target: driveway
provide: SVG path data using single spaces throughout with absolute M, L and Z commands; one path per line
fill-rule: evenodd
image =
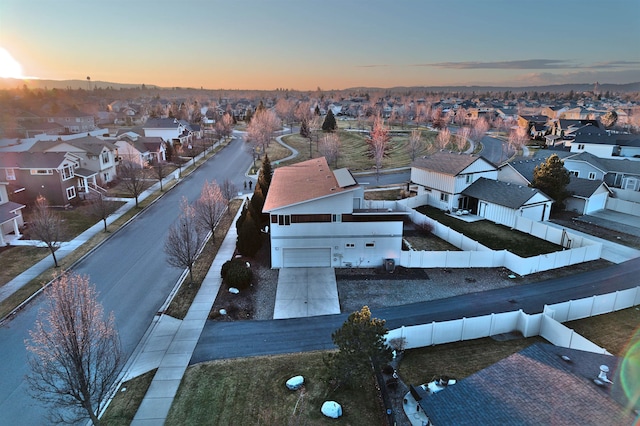
M 635 236 L 640 237 L 640 217 L 606 209 L 593 212 L 589 215 L 580 216 L 576 220 L 595 224 L 604 228 L 618 231 Z
M 273 319 L 297 318 L 324 315 L 339 314 L 340 309 L 335 272 L 333 268 L 281 268 L 279 272 Z

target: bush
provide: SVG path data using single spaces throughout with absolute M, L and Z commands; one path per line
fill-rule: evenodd
M 251 269 L 247 267 L 245 262 L 240 259 L 234 259 L 224 263 L 221 270 L 221 275 L 223 279 L 229 287 L 235 287 L 239 289 L 244 289 L 248 288 L 252 280 L 252 273 Z

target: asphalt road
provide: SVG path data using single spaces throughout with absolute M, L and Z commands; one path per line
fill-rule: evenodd
M 372 310 L 372 316 L 386 320 L 386 328 L 393 329 L 404 326 L 422 324 L 517 310 L 521 309 L 530 314 L 542 312 L 544 305 L 601 294 L 637 286 L 640 269 L 640 258 L 599 270 L 542 282 L 458 296 L 450 298 Z M 334 348 L 330 335 L 347 319 L 347 313 L 320 317 L 265 321 L 207 322 L 191 360 L 191 364 L 210 360 L 318 350 Z
M 503 146 L 503 141 L 489 136 L 484 136 L 481 141 L 483 148 L 479 154 L 494 164 L 498 165 L 505 161 L 509 158 L 509 155 L 505 152 L 506 146 Z
M 179 214 L 181 198 L 186 197 L 190 203 L 198 198 L 205 180 L 221 182 L 228 178 L 242 191 L 245 173 L 251 162 L 251 155 L 244 148 L 242 139 L 236 139 L 165 195 L 83 260 L 74 270 L 79 273 L 89 275 L 91 282 L 95 284 L 105 311 L 114 313 L 123 348 L 127 357 L 132 353 L 160 307 L 174 286 L 182 271 L 167 265 L 163 248 L 166 231 Z M 25 341 L 42 304 L 42 300 L 35 300 L 12 320 L 0 328 L 0 425 L 39 425 L 48 424 L 45 418 L 46 410 L 29 397 L 24 377 L 27 373 Z

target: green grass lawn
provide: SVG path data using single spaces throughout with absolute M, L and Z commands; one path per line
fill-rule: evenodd
M 157 369 L 155 369 L 129 381 L 123 383 L 118 390 L 101 419 L 101 425 L 114 426 L 123 426 L 130 425 L 155 375 Z
M 416 210 L 480 243 L 494 250 L 507 250 L 521 257 L 529 257 L 559 251 L 563 247 L 515 230 L 512 230 L 505 226 L 496 224 L 486 220 L 470 223 L 448 216 L 446 213 L 434 207 L 428 206 L 420 206 Z

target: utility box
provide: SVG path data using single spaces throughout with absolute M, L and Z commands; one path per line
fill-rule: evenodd
M 384 263 L 386 271 L 391 273 L 394 272 L 395 268 L 395 259 L 385 259 Z

